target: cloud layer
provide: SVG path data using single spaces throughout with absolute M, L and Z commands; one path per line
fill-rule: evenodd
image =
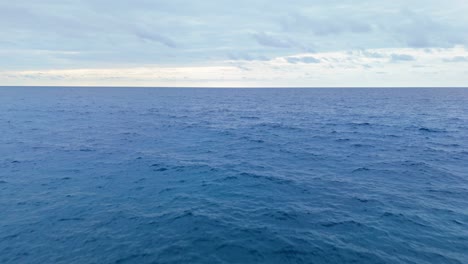
M 315 86 L 319 85 L 364 86 L 368 84 L 360 75 L 375 76 L 372 85 L 388 87 L 390 83 L 427 84 L 427 76 L 444 76 L 452 85 L 465 86 L 468 80 L 460 67 L 467 63 L 468 29 L 468 2 L 464 0 L 430 1 L 416 0 L 410 1 L 332 0 L 328 1 L 308 0 L 283 1 L 259 0 L 175 1 L 149 0 L 85 0 L 81 1 L 63 0 L 26 1 L 0 1 L 0 85 L 29 84 L 72 84 L 88 83 L 92 85 L 157 85 L 182 86 L 203 85 L 269 86 L 277 84 L 280 77 L 282 86 Z M 325 80 L 317 72 L 348 78 L 339 82 L 334 79 Z M 209 78 L 195 76 L 190 71 L 200 74 L 213 73 Z M 393 76 L 391 81 L 381 77 L 385 74 Z M 148 71 L 141 69 L 157 69 L 158 74 Z M 417 70 L 412 78 L 406 75 Z M 129 72 L 138 72 L 134 77 Z
M 311 87 L 394 87 L 449 86 L 454 87 L 464 83 L 468 74 L 468 61 L 461 58 L 468 58 L 468 51 L 460 46 L 455 48 L 439 49 L 392 48 L 388 49 L 359 50 L 343 52 L 303 53 L 291 56 L 277 57 L 270 60 L 229 60 L 214 62 L 210 65 L 178 66 L 157 66 L 116 68 L 41 70 L 17 71 L 4 71 L 1 77 L 2 83 L 13 85 L 19 82 L 24 85 L 35 85 L 39 84 L 54 85 L 99 86 L 168 86 L 190 87 L 194 86 L 209 87 Z

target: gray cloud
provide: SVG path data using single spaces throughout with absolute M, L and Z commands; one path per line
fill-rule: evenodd
M 138 31 L 134 33 L 137 34 L 135 35 L 142 39 L 152 41 L 157 42 L 164 45 L 168 47 L 175 48 L 177 47 L 177 44 L 171 39 L 167 37 L 161 35 L 157 33 L 151 32 Z
M 259 55 L 252 55 L 247 53 L 239 52 L 237 53 L 232 53 L 228 54 L 228 58 L 231 60 L 236 60 L 253 61 L 267 61 L 270 59 L 265 56 Z
M 88 0 L 74 1 L 42 0 L 38 1 L 0 1 L 0 70 L 16 69 L 102 67 L 113 65 L 165 64 L 188 65 L 226 59 L 237 60 L 266 60 L 270 58 L 288 56 L 299 53 L 305 53 L 364 49 L 419 47 L 443 48 L 455 45 L 468 45 L 468 21 L 468 5 L 460 0 L 431 1 L 423 0 L 406 1 L 402 0 L 371 2 L 367 0 L 296 0 L 294 4 L 277 0 L 243 0 L 233 1 L 225 0 L 196 2 L 185 0 L 164 1 L 160 0 Z M 382 54 L 362 52 L 362 56 L 373 58 L 382 58 Z M 72 54 L 36 52 L 40 50 L 77 52 Z
M 320 60 L 310 56 L 306 57 L 290 57 L 286 58 L 287 61 L 292 64 L 300 63 L 311 64 L 315 63 L 319 63 L 321 62 Z
M 442 19 L 424 12 L 416 12 L 405 9 L 398 14 L 401 17 L 395 25 L 393 29 L 395 35 L 409 47 L 417 48 L 438 47 L 451 47 L 458 44 L 464 44 L 468 43 L 466 34 L 461 34 L 459 33 L 468 30 L 467 26 L 463 24 L 450 24 Z
M 391 54 L 391 60 L 392 62 L 409 61 L 414 61 L 416 60 L 413 56 L 405 54 Z
M 264 33 L 256 33 L 252 35 L 257 42 L 257 43 L 264 46 L 278 48 L 291 48 L 292 46 L 291 41 L 283 39 L 273 35 Z
M 445 62 L 468 62 L 468 57 L 464 56 L 457 56 L 447 59 L 442 60 Z
M 361 52 L 362 55 L 369 58 L 374 58 L 376 59 L 383 58 L 387 57 L 385 55 L 377 52 L 374 52 L 366 51 L 365 50 Z

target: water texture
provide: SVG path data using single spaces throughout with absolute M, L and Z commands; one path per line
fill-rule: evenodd
M 468 89 L 147 89 L 123 88 L 38 88 L 4 87 L 0 89 L 0 263 L 468 263 Z

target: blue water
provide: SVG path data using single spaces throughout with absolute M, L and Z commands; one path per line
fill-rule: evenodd
M 468 263 L 468 89 L 147 89 L 125 88 L 5 88 L 0 89 L 0 263 Z

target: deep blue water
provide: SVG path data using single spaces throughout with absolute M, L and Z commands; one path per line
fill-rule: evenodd
M 0 88 L 0 263 L 468 263 L 468 89 L 146 89 L 124 88 L 26 88 Z

